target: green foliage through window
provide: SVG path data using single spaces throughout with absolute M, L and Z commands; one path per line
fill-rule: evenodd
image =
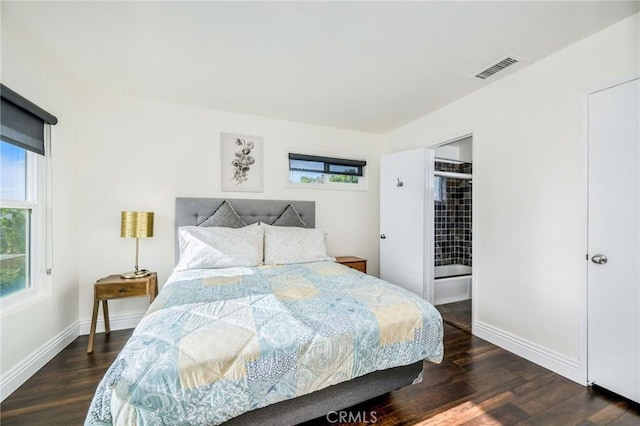
M 26 209 L 10 208 L 0 208 L 0 296 L 4 296 L 11 293 L 24 289 L 28 286 L 28 271 L 29 259 L 27 247 L 28 239 L 28 225 L 30 210 Z
M 299 182 L 302 183 L 322 183 L 322 176 L 316 177 L 302 176 L 299 178 Z
M 357 184 L 359 182 L 358 178 L 360 177 L 353 175 L 330 175 L 330 179 L 329 180 L 330 182 L 347 183 L 353 183 Z

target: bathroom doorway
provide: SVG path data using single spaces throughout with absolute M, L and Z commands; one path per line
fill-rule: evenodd
M 433 263 L 433 278 L 434 304 L 441 314 L 445 322 L 467 331 L 472 332 L 472 220 L 473 156 L 472 136 L 465 137 L 445 143 L 431 149 L 433 156 L 433 169 L 429 171 L 430 186 L 433 190 L 433 226 L 432 259 L 426 260 Z

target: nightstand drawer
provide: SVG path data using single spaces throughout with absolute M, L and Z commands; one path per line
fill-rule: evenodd
M 96 286 L 96 299 L 110 299 L 124 297 L 144 296 L 149 294 L 147 290 L 147 286 L 146 282 L 134 282 L 130 283 L 104 284 Z

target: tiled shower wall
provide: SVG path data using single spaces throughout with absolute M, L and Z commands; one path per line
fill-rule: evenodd
M 435 266 L 458 264 L 472 266 L 472 221 L 472 185 L 471 180 L 441 177 L 441 200 L 436 199 L 435 204 Z M 454 164 L 435 161 L 435 170 L 472 174 L 472 163 Z

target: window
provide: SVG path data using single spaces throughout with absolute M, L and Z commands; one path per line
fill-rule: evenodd
M 31 242 L 32 217 L 36 203 L 32 188 L 36 178 L 33 167 L 29 167 L 35 160 L 35 154 L 0 140 L 0 167 L 2 171 L 0 193 L 1 204 L 0 209 L 0 298 L 5 296 L 29 288 L 31 284 L 32 257 L 30 252 Z
M 366 161 L 301 154 L 289 153 L 289 181 L 291 185 L 310 187 L 333 189 L 352 189 L 367 190 L 367 182 L 365 172 Z
M 48 125 L 57 123 L 56 118 L 4 86 L 0 84 L 0 174 L 0 299 L 19 294 L 23 294 L 36 286 L 36 265 L 45 268 L 47 233 L 45 215 L 46 210 L 45 144 L 48 140 Z

